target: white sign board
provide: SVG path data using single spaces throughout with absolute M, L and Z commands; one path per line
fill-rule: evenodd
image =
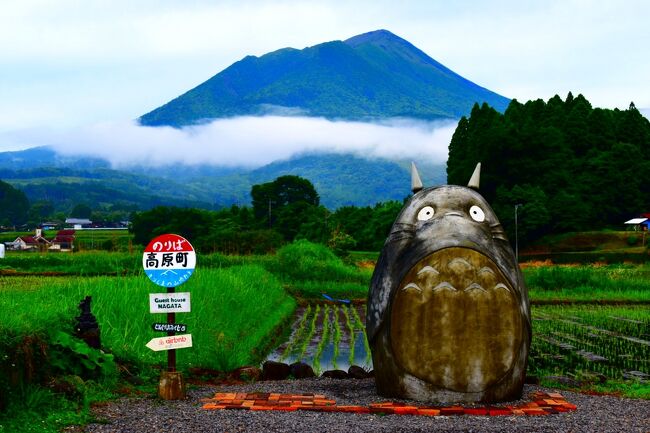
M 149 294 L 150 300 L 150 312 L 155 313 L 190 312 L 190 292 L 180 292 L 178 293 L 153 293 Z
M 187 348 L 192 347 L 192 338 L 191 334 L 183 334 L 179 335 L 171 336 L 164 337 L 154 338 L 149 341 L 146 345 L 148 348 L 154 351 L 162 351 L 174 349 Z

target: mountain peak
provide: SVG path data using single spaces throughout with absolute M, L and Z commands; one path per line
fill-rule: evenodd
M 303 49 L 283 49 L 257 57 L 247 57 L 227 68 L 202 84 L 140 118 L 140 124 L 152 126 L 168 125 L 176 127 L 204 122 L 211 119 L 247 115 L 262 115 L 268 113 L 268 107 L 276 107 L 285 111 L 332 119 L 362 120 L 398 117 L 425 119 L 456 119 L 468 114 L 474 104 L 486 102 L 501 112 L 508 106 L 508 99 L 477 85 L 453 72 L 404 39 L 383 28 L 352 37 L 344 41 L 327 42 Z
M 348 45 L 354 47 L 364 44 L 368 43 L 375 44 L 389 42 L 404 42 L 409 43 L 398 36 L 387 30 L 383 29 L 373 31 L 354 36 L 344 41 Z

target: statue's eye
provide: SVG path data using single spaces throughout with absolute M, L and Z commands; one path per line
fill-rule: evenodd
M 431 219 L 434 215 L 434 211 L 433 207 L 429 206 L 425 206 L 418 212 L 417 219 L 420 221 L 425 221 Z
M 483 210 L 478 206 L 475 205 L 470 208 L 469 213 L 472 219 L 477 222 L 483 222 L 485 219 L 485 214 Z

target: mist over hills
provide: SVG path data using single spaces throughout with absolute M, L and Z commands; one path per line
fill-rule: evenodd
M 0 154 L 0 178 L 24 190 L 31 201 L 48 200 L 61 211 L 81 202 L 124 209 L 146 209 L 159 204 L 210 208 L 250 204 L 250 187 L 288 173 L 305 177 L 314 184 L 324 205 L 332 209 L 346 205 L 369 205 L 388 200 L 402 200 L 409 192 L 409 161 L 414 158 L 427 185 L 446 183 L 446 151 L 456 120 L 470 112 L 473 104 L 485 102 L 503 112 L 509 100 L 458 75 L 405 40 L 383 29 L 339 41 L 327 42 L 300 50 L 287 47 L 259 57 L 247 56 L 191 90 L 139 118 L 139 124 L 102 125 L 59 140 L 56 145 Z
M 462 77 L 436 61 L 407 41 L 386 30 L 377 30 L 342 41 L 327 42 L 300 50 L 284 48 L 259 57 L 247 56 L 186 93 L 144 115 L 139 119 L 142 125 L 179 127 L 204 122 L 210 119 L 247 115 L 262 115 L 270 112 L 324 117 L 331 119 L 364 120 L 398 117 L 422 119 L 457 119 L 469 112 L 474 103 L 486 103 L 503 112 L 509 100 Z
M 272 163 L 255 169 L 230 168 L 206 166 L 164 166 L 158 167 L 134 166 L 126 170 L 111 169 L 108 162 L 94 158 L 60 157 L 52 148 L 41 147 L 21 151 L 0 153 L 0 178 L 24 191 L 31 201 L 45 200 L 52 202 L 56 209 L 64 211 L 81 202 L 132 210 L 149 208 L 159 205 L 192 207 L 215 209 L 234 204 L 249 205 L 251 185 L 271 181 L 280 176 L 290 174 L 303 176 L 313 182 L 325 206 L 332 209 L 347 205 L 365 206 L 388 200 L 401 200 L 410 193 L 410 180 L 407 161 L 371 160 L 351 155 L 329 154 L 310 154 Z M 446 183 L 445 166 L 424 162 L 419 164 L 423 180 L 428 185 Z

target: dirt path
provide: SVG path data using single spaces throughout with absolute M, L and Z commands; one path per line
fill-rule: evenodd
M 331 413 L 301 411 L 291 412 L 231 410 L 203 410 L 201 399 L 213 397 L 216 392 L 265 392 L 302 394 L 307 393 L 322 394 L 342 405 L 367 405 L 387 400 L 376 395 L 373 380 L 338 380 L 319 378 L 318 379 L 252 383 L 244 385 L 199 387 L 191 390 L 186 401 L 164 402 L 154 398 L 123 399 L 94 409 L 100 423 L 88 425 L 84 430 L 89 433 L 218 432 L 373 432 L 475 431 L 525 432 L 650 432 L 650 401 L 625 399 L 608 396 L 593 396 L 561 391 L 566 400 L 578 406 L 576 411 L 542 416 L 428 416 Z M 556 391 L 527 385 L 524 392 L 525 396 L 540 390 L 547 392 Z

